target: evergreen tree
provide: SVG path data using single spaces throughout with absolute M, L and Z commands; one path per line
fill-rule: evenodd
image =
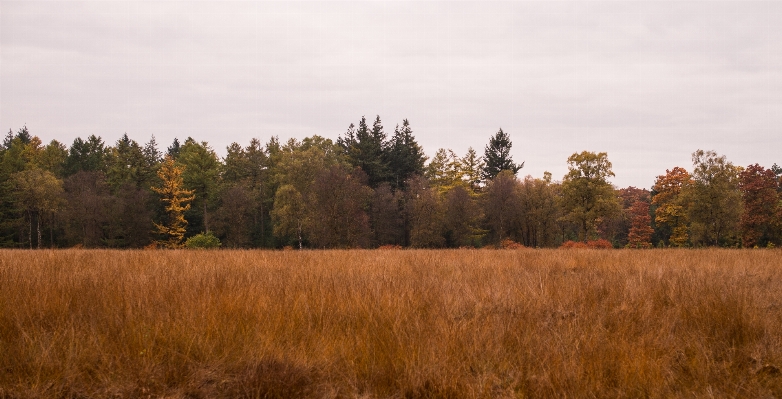
M 142 186 L 143 180 L 142 171 L 144 167 L 145 160 L 142 148 L 135 140 L 131 140 L 125 133 L 117 142 L 115 146 L 109 150 L 107 160 L 108 167 L 107 174 L 108 180 L 113 189 L 117 189 L 124 184 L 130 184 L 138 188 Z
M 209 233 L 208 209 L 213 200 L 218 188 L 218 178 L 220 171 L 221 165 L 217 156 L 207 142 L 198 143 L 193 139 L 189 137 L 181 148 L 177 163 L 185 166 L 182 175 L 185 186 L 195 194 L 194 206 L 200 209 L 202 212 L 203 233 Z
M 107 159 L 109 152 L 101 138 L 91 134 L 86 141 L 80 138 L 76 138 L 70 148 L 65 167 L 67 176 L 73 175 L 79 171 L 96 171 L 106 173 Z
M 172 159 L 177 160 L 179 156 L 181 148 L 180 142 L 179 142 L 178 138 L 174 138 L 173 142 L 172 142 L 171 146 L 168 147 L 166 154 L 172 158 Z
M 466 179 L 467 184 L 474 193 L 478 191 L 482 184 L 482 172 L 485 166 L 482 158 L 478 156 L 475 150 L 471 147 L 469 147 L 466 155 L 461 158 L 462 175 L 464 179 Z
M 422 175 L 424 170 L 424 164 L 427 158 L 422 148 L 416 141 L 414 137 L 408 119 L 403 119 L 402 128 L 396 127 L 385 154 L 390 174 L 389 182 L 394 188 L 398 188 L 402 186 L 403 182 L 416 175 Z
M 355 167 L 359 167 L 366 173 L 370 187 L 376 187 L 381 183 L 389 180 L 389 166 L 385 154 L 386 138 L 381 121 L 378 115 L 370 131 L 365 118 L 363 116 L 356 131 L 353 125 L 350 126 L 344 137 L 340 137 L 337 142 L 347 156 L 350 163 Z
M 510 154 L 510 150 L 512 146 L 509 136 L 500 128 L 499 131 L 491 138 L 489 143 L 485 148 L 484 158 L 485 164 L 483 171 L 483 178 L 486 180 L 491 180 L 504 170 L 509 170 L 515 175 L 524 166 L 524 162 L 518 165 L 514 163 Z

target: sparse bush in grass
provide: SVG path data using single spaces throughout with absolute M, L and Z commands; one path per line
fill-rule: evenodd
M 524 247 L 523 245 L 519 243 L 509 239 L 505 239 L 500 242 L 499 248 L 504 249 L 509 249 L 513 250 L 518 249 L 523 249 Z
M 214 249 L 218 248 L 222 245 L 219 239 L 210 232 L 208 233 L 201 233 L 189 238 L 185 242 L 185 247 L 191 249 Z

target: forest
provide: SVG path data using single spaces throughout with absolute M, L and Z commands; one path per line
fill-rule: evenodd
M 674 166 L 658 176 L 650 189 L 632 187 L 618 188 L 609 183 L 614 171 L 606 153 L 580 152 L 567 158 L 568 173 L 557 180 L 549 172 L 540 177 L 521 177 L 524 163 L 516 163 L 510 155 L 511 139 L 502 129 L 490 136 L 482 154 L 471 148 L 462 156 L 449 149 L 439 149 L 430 160 L 417 142 L 407 119 L 387 134 L 378 115 L 370 125 L 364 116 L 335 141 L 318 136 L 284 142 L 273 136 L 265 144 L 254 138 L 246 145 L 231 143 L 222 159 L 207 142 L 188 137 L 182 143 L 177 139 L 162 151 L 154 137 L 143 145 L 124 134 L 113 146 L 94 135 L 75 139 L 69 147 L 55 140 L 45 144 L 24 126 L 15 133 L 10 128 L 0 148 L 0 246 L 11 248 L 170 248 L 193 247 L 252 248 L 434 248 L 603 247 L 610 248 L 693 247 L 774 247 L 782 244 L 782 166 L 737 166 L 713 151 L 693 151 L 691 167 Z

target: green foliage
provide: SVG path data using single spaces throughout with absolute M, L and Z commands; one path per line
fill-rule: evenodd
M 406 180 L 416 175 L 422 175 L 424 170 L 424 165 L 426 158 L 423 149 L 416 141 L 412 133 L 412 129 L 407 119 L 404 119 L 401 128 L 397 126 L 384 154 L 390 171 L 389 182 L 395 189 L 401 187 Z
M 110 151 L 105 145 L 102 139 L 94 135 L 90 135 L 86 141 L 80 138 L 76 138 L 70 148 L 68 156 L 65 163 L 65 174 L 69 176 L 81 171 L 95 171 L 106 172 L 107 168 L 107 159 L 110 155 Z
M 485 164 L 482 177 L 486 180 L 493 180 L 498 174 L 504 170 L 509 170 L 515 175 L 524 166 L 524 162 L 518 165 L 514 163 L 510 151 L 512 144 L 508 135 L 501 128 L 490 140 L 489 144 L 485 147 L 484 160 Z
M 568 159 L 568 174 L 564 177 L 562 185 L 562 206 L 566 213 L 563 219 L 574 223 L 580 227 L 579 234 L 580 241 L 586 241 L 597 236 L 598 221 L 619 212 L 620 208 L 617 197 L 612 186 L 607 179 L 613 176 L 612 165 L 608 160 L 606 153 L 596 153 L 584 151 L 571 155 Z
M 713 151 L 698 150 L 692 154 L 694 169 L 692 174 L 693 184 L 685 191 L 685 195 L 689 196 L 689 204 L 688 215 L 690 222 L 691 241 L 696 245 L 731 245 L 738 240 L 737 234 L 741 208 L 741 194 L 738 186 L 740 169 L 727 160 L 725 156 L 720 156 Z
M 218 248 L 222 245 L 219 239 L 211 233 L 200 233 L 196 235 L 187 239 L 185 242 L 184 246 L 189 249 L 214 249 Z
M 194 195 L 193 207 L 200 211 L 202 224 L 194 224 L 193 228 L 202 228 L 206 232 L 210 232 L 209 225 L 208 210 L 217 192 L 218 177 L 220 173 L 221 165 L 215 151 L 205 142 L 199 143 L 189 137 L 181 148 L 176 162 L 185 167 L 182 176 L 185 188 L 192 191 Z

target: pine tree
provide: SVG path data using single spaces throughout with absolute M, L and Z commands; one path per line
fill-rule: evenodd
M 181 166 L 177 166 L 174 159 L 168 155 L 158 171 L 158 175 L 162 182 L 162 186 L 151 188 L 156 192 L 162 196 L 161 201 L 166 204 L 165 210 L 168 214 L 168 219 L 166 225 L 158 224 L 154 224 L 158 232 L 167 238 L 158 243 L 167 248 L 181 248 L 183 245 L 183 240 L 186 229 L 187 221 L 184 217 L 184 212 L 190 208 L 189 202 L 194 199 L 193 191 L 183 189 L 184 185 L 182 175 L 184 168 Z
M 424 164 L 427 158 L 422 148 L 416 141 L 414 137 L 408 120 L 404 118 L 401 128 L 397 126 L 385 152 L 389 169 L 389 183 L 395 188 L 401 187 L 406 180 L 416 175 L 422 175 L 424 171 Z
M 363 116 L 356 131 L 353 125 L 350 126 L 344 137 L 338 139 L 337 144 L 341 146 L 349 161 L 355 167 L 359 167 L 367 174 L 369 185 L 374 188 L 381 183 L 389 180 L 389 167 L 386 154 L 386 138 L 381 121 L 378 115 L 370 131 L 365 118 Z
M 509 136 L 500 128 L 498 132 L 491 138 L 489 144 L 485 147 L 483 176 L 485 180 L 491 180 L 504 170 L 509 170 L 515 175 L 524 166 L 524 162 L 518 165 L 514 163 L 510 154 L 510 150 L 512 146 Z

